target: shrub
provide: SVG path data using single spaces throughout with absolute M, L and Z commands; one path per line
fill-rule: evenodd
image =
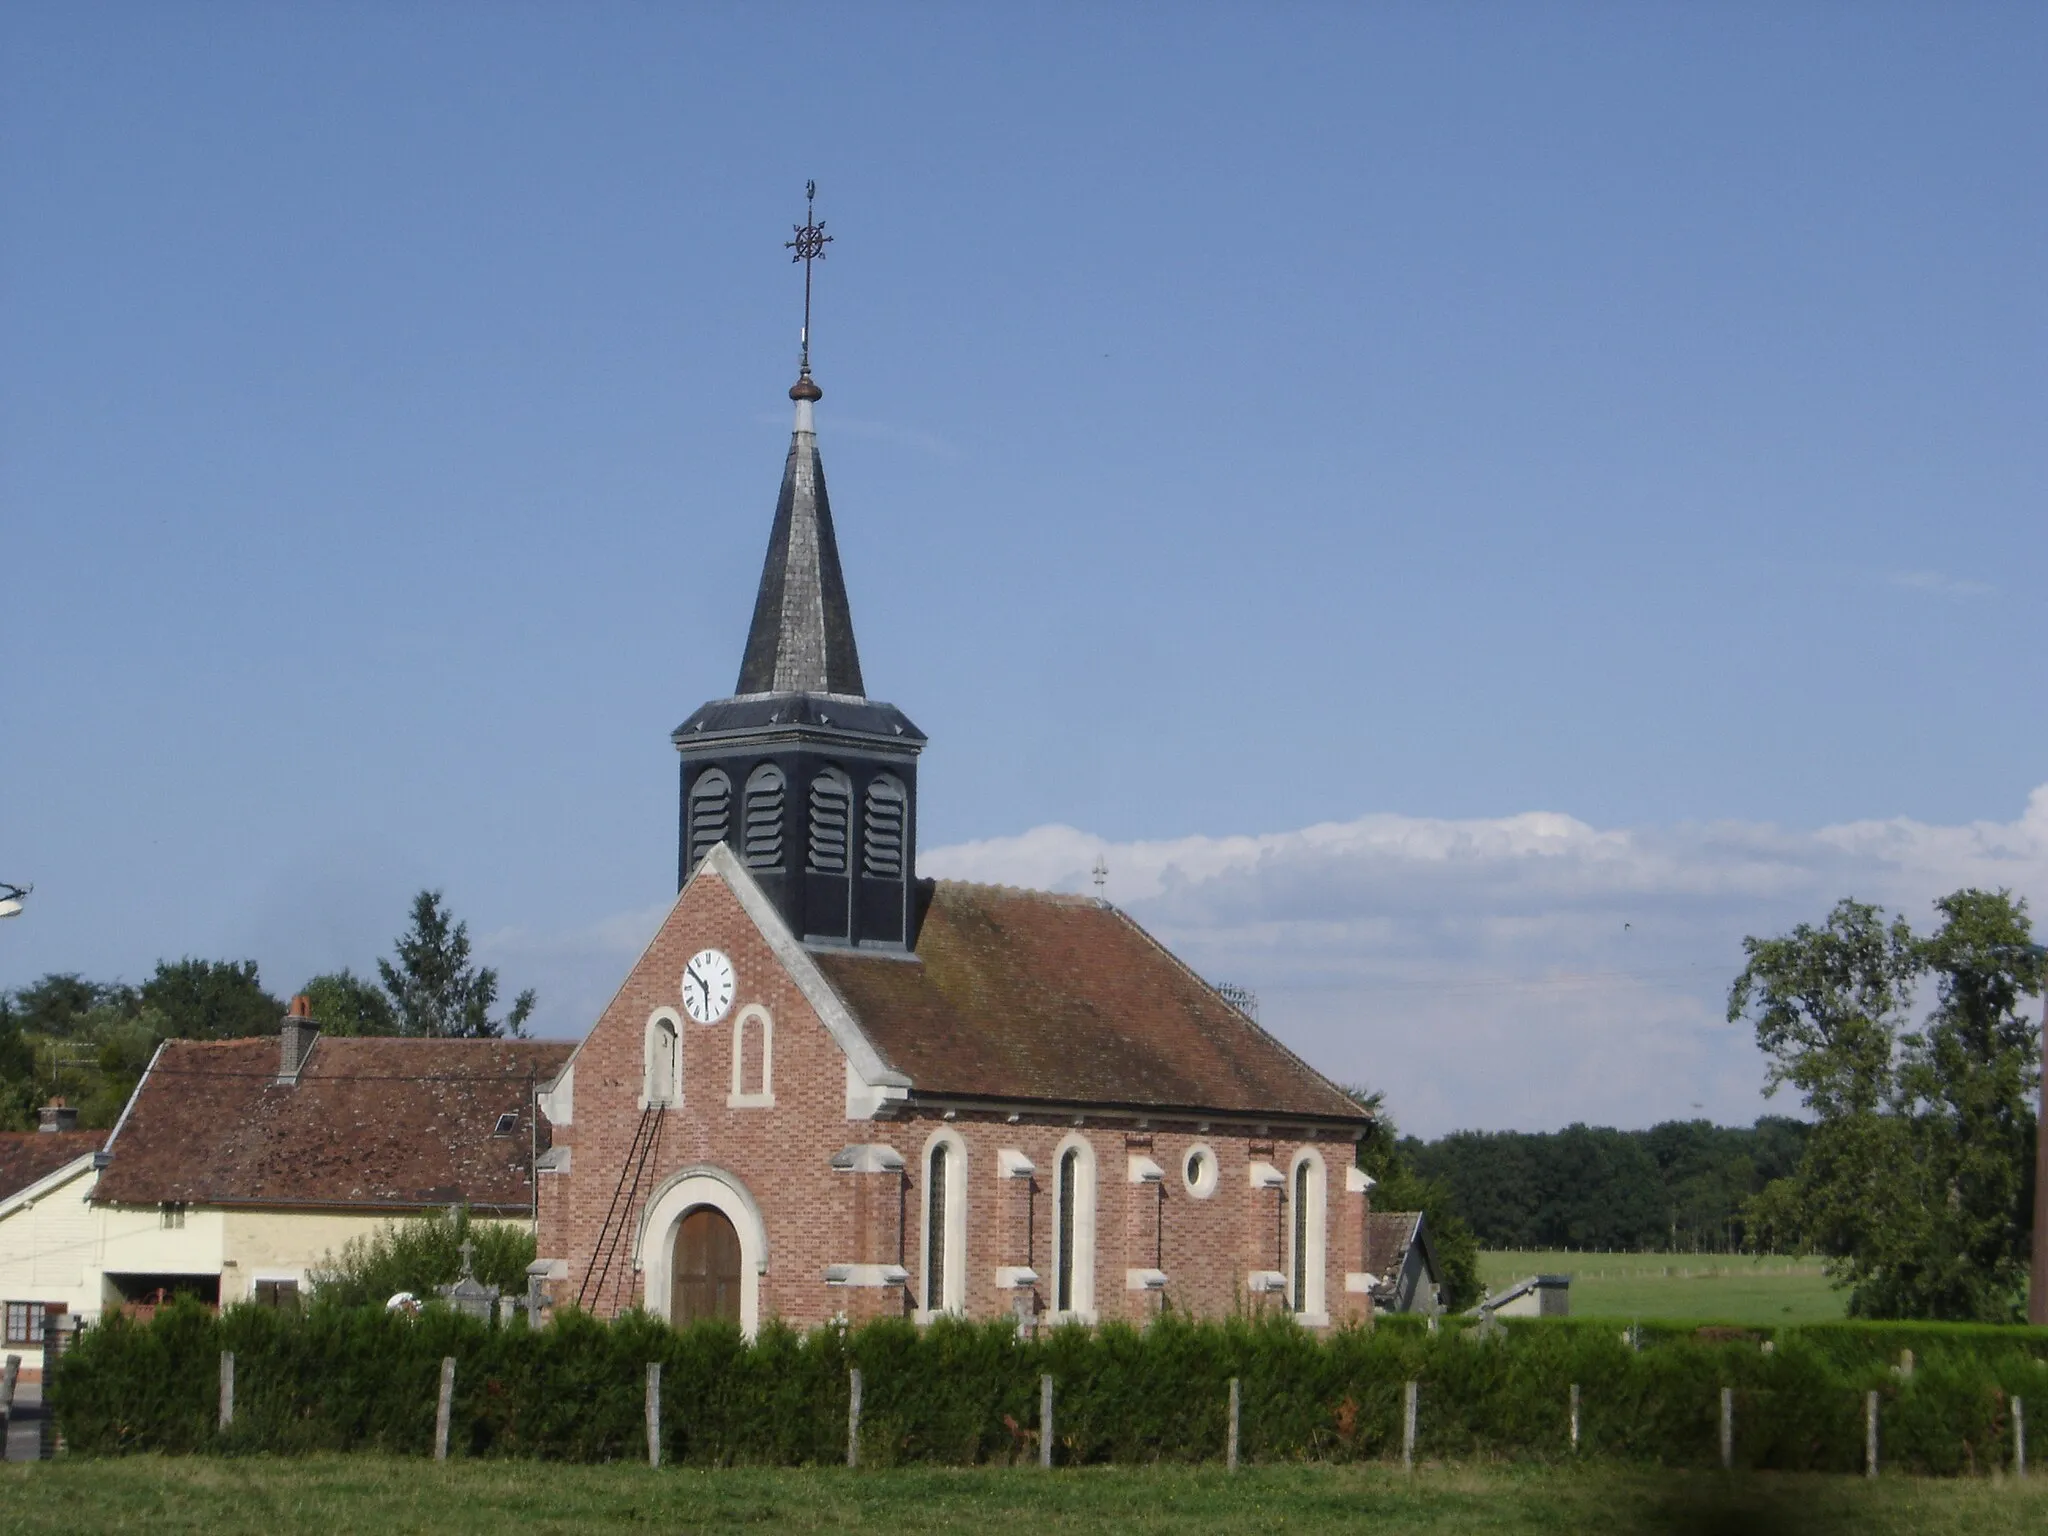
M 1528 1320 L 1487 1328 L 1449 1319 L 1433 1334 L 1408 1317 L 1317 1339 L 1285 1317 L 1200 1324 L 1169 1314 L 1142 1331 L 1122 1324 L 1054 1329 L 1028 1340 L 1010 1323 L 892 1321 L 802 1333 L 771 1323 L 750 1343 L 730 1324 L 674 1329 L 640 1312 L 607 1323 L 570 1309 L 542 1327 L 474 1321 L 435 1303 L 418 1317 L 318 1301 L 300 1314 L 241 1305 L 219 1315 L 181 1300 L 144 1325 L 116 1316 L 81 1333 L 50 1388 L 68 1444 L 81 1453 L 376 1450 L 419 1455 L 431 1451 L 441 1358 L 457 1359 L 450 1442 L 457 1454 L 599 1461 L 643 1456 L 645 1367 L 662 1364 L 664 1460 L 700 1465 L 837 1463 L 844 1455 L 850 1367 L 863 1371 L 862 1461 L 967 1464 L 1035 1458 L 1040 1375 L 1056 1378 L 1056 1457 L 1064 1463 L 1217 1460 L 1226 1444 L 1228 1381 L 1241 1382 L 1241 1453 L 1247 1460 L 1358 1460 L 1400 1455 L 1404 1383 L 1419 1383 L 1418 1452 L 1429 1457 L 1568 1458 L 1569 1388 L 1581 1387 L 1581 1455 L 1688 1468 L 1717 1465 L 1720 1391 L 1734 1391 L 1736 1461 L 1744 1467 L 1852 1471 L 1862 1464 L 1864 1393 L 1882 1393 L 1884 1464 L 1941 1475 L 1981 1472 L 2010 1461 L 2013 1397 L 2038 1397 L 2029 1452 L 2048 1451 L 2048 1330 L 1836 1324 L 1784 1330 L 1622 1329 L 1604 1320 Z M 218 1355 L 236 1352 L 237 1415 L 226 1434 L 217 1427 Z M 1910 1375 L 1897 1369 L 1902 1348 L 1916 1351 Z

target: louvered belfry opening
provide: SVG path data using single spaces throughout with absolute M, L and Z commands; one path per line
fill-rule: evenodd
M 784 841 L 785 777 L 781 769 L 773 763 L 763 763 L 748 776 L 744 798 L 744 859 L 750 869 L 777 870 L 782 866 Z
M 723 771 L 714 768 L 699 775 L 691 787 L 686 801 L 685 818 L 685 878 L 713 847 L 728 840 L 730 832 L 731 780 Z
M 682 757 L 679 883 L 688 880 L 710 849 L 724 842 L 736 853 L 799 939 L 818 945 L 905 949 L 914 945 L 916 765 L 926 738 L 897 707 L 866 697 L 812 413 L 816 389 L 794 394 L 797 415 L 735 695 L 703 705 L 671 735 Z
M 842 875 L 846 873 L 848 835 L 851 819 L 851 781 L 843 771 L 835 767 L 826 767 L 812 779 L 808 868 L 813 873 L 823 875 Z

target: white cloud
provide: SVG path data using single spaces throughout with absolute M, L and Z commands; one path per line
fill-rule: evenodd
M 2014 822 L 1940 826 L 1904 819 L 1847 823 L 1808 832 L 1735 821 L 1608 830 L 1550 811 L 1462 821 L 1377 814 L 1275 834 L 1115 843 L 1063 825 L 923 852 L 923 874 L 1085 892 L 1097 857 L 1109 867 L 1107 893 L 1208 977 L 1252 986 L 1261 999 L 1260 1021 L 1333 1078 L 1384 1088 L 1403 1127 L 1428 1135 L 1458 1128 L 1547 1128 L 1578 1120 L 1631 1126 L 1695 1114 L 1740 1123 L 1763 1111 L 1762 1066 L 1747 1029 L 1722 1022 L 1726 986 L 1741 964 L 1741 939 L 1820 917 L 1842 895 L 1880 902 L 1926 925 L 1932 898 L 1968 884 L 2048 897 L 2048 785 Z M 540 988 L 544 1031 L 579 1035 L 602 1009 L 668 908 L 666 901 L 557 934 L 510 929 L 480 938 L 479 951 L 511 981 Z
M 1695 1113 L 1742 1121 L 1761 1111 L 1761 1065 L 1746 1030 L 1721 1022 L 1726 985 L 1741 963 L 1741 939 L 1820 916 L 1844 894 L 1886 903 L 1925 924 L 1929 900 L 1964 884 L 2048 892 L 2048 785 L 2015 822 L 1938 826 L 1902 819 L 1796 831 L 1747 822 L 1604 830 L 1555 812 L 1461 821 L 1379 815 L 1276 834 L 1115 844 L 1062 825 L 931 851 L 920 861 L 927 874 L 1083 891 L 1098 856 L 1109 868 L 1107 893 L 1209 976 L 1250 985 L 1260 994 L 1262 1021 L 1332 1076 L 1388 1089 L 1395 1114 L 1419 1133 L 1463 1127 L 1552 1126 L 1576 1119 L 1631 1125 Z
M 1890 585 L 1940 596 L 1957 598 L 1984 595 L 1996 590 L 1988 583 L 1956 577 L 1935 570 L 1916 570 L 1890 573 L 1885 578 Z

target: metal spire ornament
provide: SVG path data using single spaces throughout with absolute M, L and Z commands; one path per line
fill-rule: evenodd
M 822 397 L 822 391 L 811 378 L 808 350 L 812 288 L 812 263 L 825 257 L 824 247 L 835 238 L 825 233 L 823 223 L 814 218 L 815 180 L 806 182 L 806 223 L 801 226 L 793 226 L 794 238 L 784 245 L 793 252 L 792 262 L 803 262 L 805 274 L 804 322 L 801 336 L 799 381 L 789 391 L 791 399 L 816 401 Z

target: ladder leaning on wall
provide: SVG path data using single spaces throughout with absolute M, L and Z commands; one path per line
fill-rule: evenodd
M 620 1252 L 625 1247 L 648 1166 L 653 1162 L 665 1122 L 664 1105 L 650 1104 L 643 1112 L 621 1168 L 620 1177 L 577 1295 L 578 1308 L 602 1305 L 608 1280 L 614 1287 L 614 1311 L 622 1304 L 632 1267 L 629 1255 Z

